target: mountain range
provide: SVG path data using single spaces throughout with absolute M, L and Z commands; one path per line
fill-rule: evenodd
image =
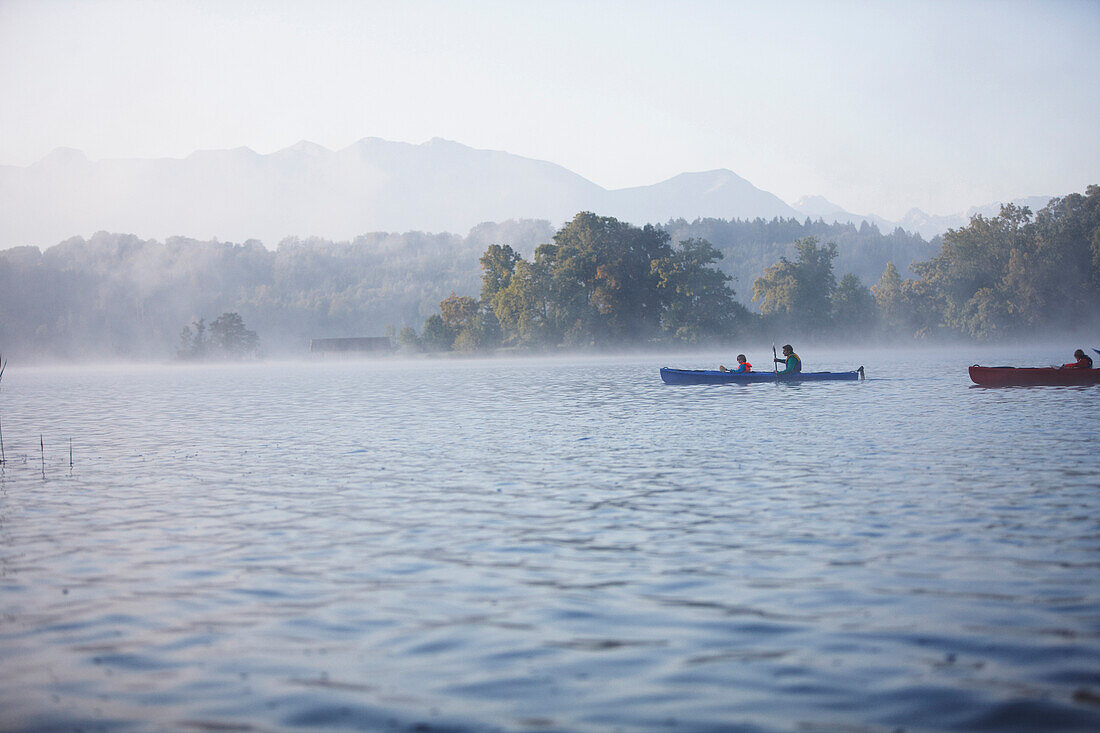
M 264 156 L 248 148 L 200 151 L 181 159 L 109 159 L 91 162 L 81 151 L 61 147 L 31 166 L 0 166 L 0 249 L 24 244 L 45 248 L 72 236 L 112 230 L 160 240 L 174 235 L 241 242 L 256 238 L 272 248 L 287 236 L 349 240 L 365 232 L 392 231 L 466 232 L 481 222 L 544 218 L 557 226 L 584 209 L 638 224 L 707 217 L 733 219 L 788 217 L 871 223 L 888 232 L 899 226 L 928 238 L 969 221 L 969 213 L 937 218 L 914 209 L 900 222 L 849 213 L 820 197 L 805 197 L 792 206 L 726 169 L 681 174 L 653 185 L 607 190 L 557 164 L 496 151 L 481 150 L 438 138 L 419 145 L 366 138 L 336 152 L 306 141 Z
M 804 196 L 793 204 L 793 208 L 814 220 L 821 219 L 827 222 L 850 223 L 858 226 L 865 221 L 876 226 L 883 231 L 891 231 L 899 227 L 906 231 L 919 234 L 926 239 L 930 239 L 952 228 L 961 228 L 968 225 L 972 217 L 979 214 L 987 218 L 1000 214 L 1001 202 L 971 207 L 966 212 L 947 215 L 935 215 L 924 212 L 918 208 L 911 208 L 900 220 L 892 221 L 873 214 L 861 215 L 849 212 L 819 196 Z M 1046 206 L 1053 196 L 1029 196 L 1013 199 L 1008 203 L 1028 207 L 1034 212 Z

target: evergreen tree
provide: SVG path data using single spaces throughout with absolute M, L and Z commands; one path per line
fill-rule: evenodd
M 816 237 L 806 237 L 795 242 L 798 258 L 794 263 L 785 257 L 770 267 L 753 283 L 753 300 L 761 302 L 761 313 L 766 316 L 777 316 L 784 327 L 799 332 L 828 330 L 832 323 L 831 297 L 836 286 L 832 263 L 838 254 L 835 242 L 819 248 Z
M 853 273 L 847 273 L 840 281 L 830 296 L 833 327 L 833 333 L 850 337 L 865 337 L 874 331 L 877 325 L 878 312 L 874 295 Z
M 731 278 L 713 265 L 723 257 L 707 240 L 690 239 L 681 242 L 669 255 L 652 261 L 652 269 L 658 279 L 657 284 L 663 307 L 661 322 L 662 330 L 676 341 L 696 342 L 709 338 L 730 336 L 747 318 L 747 310 L 734 300 L 734 291 L 726 284 Z
M 207 343 L 209 347 L 224 357 L 229 358 L 236 358 L 253 357 L 257 355 L 258 345 L 258 337 L 257 333 L 246 328 L 241 316 L 235 312 L 226 312 L 213 321 L 209 328 L 210 334 Z
M 424 348 L 429 351 L 444 351 L 450 349 L 456 335 L 449 330 L 440 315 L 434 314 L 426 319 L 421 336 L 421 342 Z

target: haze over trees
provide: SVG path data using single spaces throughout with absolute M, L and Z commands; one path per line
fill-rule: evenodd
M 895 263 L 888 260 L 876 285 L 868 289 L 852 271 L 837 280 L 834 265 L 839 249 L 834 241 L 822 245 L 812 236 L 793 241 L 795 260 L 782 256 L 753 281 L 753 300 L 759 303 L 759 316 L 739 307 L 726 283 L 729 277 L 711 266 L 722 256 L 707 240 L 687 239 L 670 248 L 668 233 L 649 227 L 640 230 L 610 218 L 583 212 L 555 235 L 553 244 L 540 245 L 531 264 L 506 248 L 491 246 L 482 257 L 483 281 L 480 303 L 468 298 L 467 308 L 499 323 L 506 344 L 532 346 L 718 340 L 764 332 L 823 338 L 925 338 L 946 334 L 987 340 L 1004 336 L 1036 336 L 1046 332 L 1078 330 L 1100 324 L 1100 186 L 1090 186 L 1085 193 L 1054 199 L 1034 217 L 1028 208 L 1007 204 L 996 217 L 973 216 L 969 226 L 946 232 L 939 252 L 929 260 L 912 264 L 917 277 L 903 280 Z M 497 344 L 467 339 L 462 347 L 454 339 L 451 349 L 491 348 Z
M 527 277 L 537 245 L 550 242 L 555 232 L 547 221 L 520 220 L 477 225 L 465 236 L 417 232 L 365 234 L 348 242 L 287 238 L 273 252 L 252 239 L 241 244 L 174 237 L 162 242 L 103 232 L 86 239 L 74 237 L 42 252 L 32 246 L 0 250 L 0 343 L 10 355 L 51 359 L 104 358 L 164 358 L 177 350 L 180 327 L 210 313 L 236 312 L 259 334 L 268 355 L 305 353 L 310 338 L 384 334 L 390 325 L 395 332 L 418 329 L 450 293 L 474 296 L 482 289 L 479 258 L 491 244 L 506 245 L 528 260 L 519 277 Z M 902 234 L 881 235 L 876 229 L 789 220 L 728 221 L 708 219 L 694 222 L 675 221 L 656 229 L 668 232 L 671 241 L 708 240 L 724 256 L 715 264 L 734 279 L 728 281 L 743 305 L 751 305 L 751 282 L 770 264 L 793 251 L 793 240 L 813 233 L 838 244 L 841 255 L 876 277 L 890 255 L 903 267 L 929 247 L 921 238 Z M 675 267 L 669 262 L 666 277 L 675 278 Z M 416 345 L 414 335 L 406 332 L 404 342 Z M 712 308 L 706 318 L 724 317 Z
M 793 261 L 783 257 L 753 283 L 753 299 L 760 302 L 760 311 L 771 331 L 800 334 L 825 333 L 842 333 L 849 335 L 865 332 L 876 325 L 875 303 L 871 293 L 853 273 L 846 273 L 838 284 L 835 276 L 833 262 L 837 255 L 836 243 L 819 246 L 816 238 L 808 237 L 794 242 L 798 258 Z
M 221 315 L 207 326 L 204 317 L 184 327 L 180 335 L 180 345 L 176 355 L 177 359 L 190 361 L 205 360 L 233 360 L 259 357 L 259 341 L 257 333 L 246 328 L 243 320 L 239 314 L 226 312 Z
M 289 238 L 272 252 L 254 240 L 239 244 L 171 238 L 163 243 L 120 234 L 99 233 L 87 240 L 75 237 L 43 252 L 29 246 L 0 251 L 0 348 L 12 358 L 166 358 L 181 349 L 180 328 L 212 313 L 235 313 L 256 332 L 268 355 L 306 354 L 310 338 L 394 334 L 408 349 L 477 351 L 504 345 L 521 348 L 645 343 L 700 343 L 762 333 L 821 338 L 1023 337 L 1097 325 L 1100 299 L 1100 188 L 1091 185 L 1085 193 L 1056 198 L 1034 215 L 1025 207 L 1007 206 L 996 216 L 975 215 L 970 224 L 930 243 L 899 230 L 884 235 L 875 228 L 788 219 L 741 221 L 703 219 L 640 227 L 585 211 L 556 233 L 546 221 L 522 220 L 476 226 L 468 235 L 368 233 L 349 242 Z
M 839 271 L 853 273 L 865 283 L 875 282 L 888 262 L 894 262 L 905 275 L 911 275 L 909 264 L 932 257 L 939 249 L 939 240 L 926 241 L 918 235 L 896 228 L 888 233 L 882 233 L 876 225 L 864 222 L 857 226 L 849 223 L 827 224 L 821 220 L 785 218 L 743 220 L 700 219 L 690 222 L 680 219 L 672 220 L 662 226 L 675 241 L 692 238 L 706 240 L 723 254 L 722 269 L 734 277 L 734 288 L 744 295 L 743 303 L 750 304 L 752 282 L 781 258 L 797 256 L 795 242 L 811 236 L 820 242 L 837 244 L 835 266 Z
M 672 246 L 668 233 L 650 225 L 641 228 L 584 211 L 554 235 L 552 242 L 540 245 L 530 262 L 508 247 L 490 246 L 482 257 L 483 279 L 480 301 L 475 302 L 483 321 L 471 317 L 467 329 L 476 326 L 491 340 L 498 332 L 504 344 L 522 346 L 608 346 L 633 344 L 656 338 L 690 342 L 729 335 L 745 309 L 735 302 L 727 283 L 730 278 L 713 265 L 722 256 L 703 240 L 686 240 Z M 473 338 L 468 345 L 483 347 L 490 344 Z
M 780 324 L 802 333 L 867 334 L 906 338 L 961 336 L 985 340 L 1009 337 L 1034 337 L 1053 332 L 1083 331 L 1100 325 L 1100 186 L 1092 185 L 1083 193 L 1053 199 L 1033 216 L 1029 208 L 1008 204 L 995 216 L 975 215 L 967 226 L 944 233 L 938 249 L 929 259 L 911 264 L 913 276 L 905 279 L 893 261 L 887 262 L 871 291 L 851 272 L 836 282 L 832 266 L 839 249 L 831 244 L 819 247 L 814 237 L 796 240 L 797 261 L 782 258 L 754 282 L 754 298 L 760 299 L 763 317 L 781 318 Z
M 478 225 L 465 236 L 416 232 L 365 234 L 349 242 L 287 238 L 273 252 L 254 240 L 240 244 L 172 238 L 162 243 L 123 234 L 99 233 L 86 240 L 77 236 L 42 252 L 32 246 L 0 250 L 0 347 L 12 357 L 48 359 L 117 358 L 163 359 L 177 352 L 181 327 L 207 314 L 235 312 L 258 334 L 268 355 L 307 353 L 311 338 L 385 334 L 387 326 L 420 325 L 450 292 L 476 292 L 479 283 L 478 256 L 490 242 L 505 242 L 528 254 L 553 234 L 548 222 L 526 220 Z
M 913 266 L 917 278 L 904 280 L 888 268 L 874 289 L 880 311 L 888 329 L 925 336 L 950 333 L 985 339 L 1038 334 L 1048 330 L 1086 329 L 1100 324 L 1100 186 L 1090 185 L 1084 195 L 1075 193 L 1053 200 L 1033 216 L 1029 208 L 1006 204 L 997 217 L 974 216 L 967 227 L 946 232 L 938 255 Z

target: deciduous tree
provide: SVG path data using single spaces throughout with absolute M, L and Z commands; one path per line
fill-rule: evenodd
M 753 300 L 761 303 L 761 313 L 767 316 L 778 316 L 786 328 L 801 332 L 827 330 L 831 325 L 832 314 L 831 297 L 836 285 L 832 264 L 837 255 L 837 248 L 833 242 L 819 248 L 816 237 L 807 237 L 794 242 L 798 259 L 793 262 L 784 257 L 777 263 L 766 269 L 763 276 L 753 283 Z
M 714 265 L 723 257 L 708 241 L 701 239 L 689 239 L 680 242 L 669 255 L 652 260 L 652 269 L 657 278 L 657 288 L 663 308 L 661 322 L 662 330 L 676 341 L 697 342 L 704 339 L 729 336 L 746 315 L 746 309 L 734 300 L 734 292 L 727 284 L 731 278 Z

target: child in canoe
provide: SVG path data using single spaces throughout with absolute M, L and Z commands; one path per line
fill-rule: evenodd
M 1077 362 L 1063 364 L 1060 368 L 1065 369 L 1093 369 L 1093 360 L 1081 349 L 1077 349 L 1074 353 L 1074 357 Z
M 747 362 L 746 356 L 743 354 L 739 354 L 736 358 L 738 364 L 737 368 L 732 369 L 728 369 L 723 365 L 719 366 L 719 372 L 744 373 L 751 372 L 752 367 L 751 363 Z

